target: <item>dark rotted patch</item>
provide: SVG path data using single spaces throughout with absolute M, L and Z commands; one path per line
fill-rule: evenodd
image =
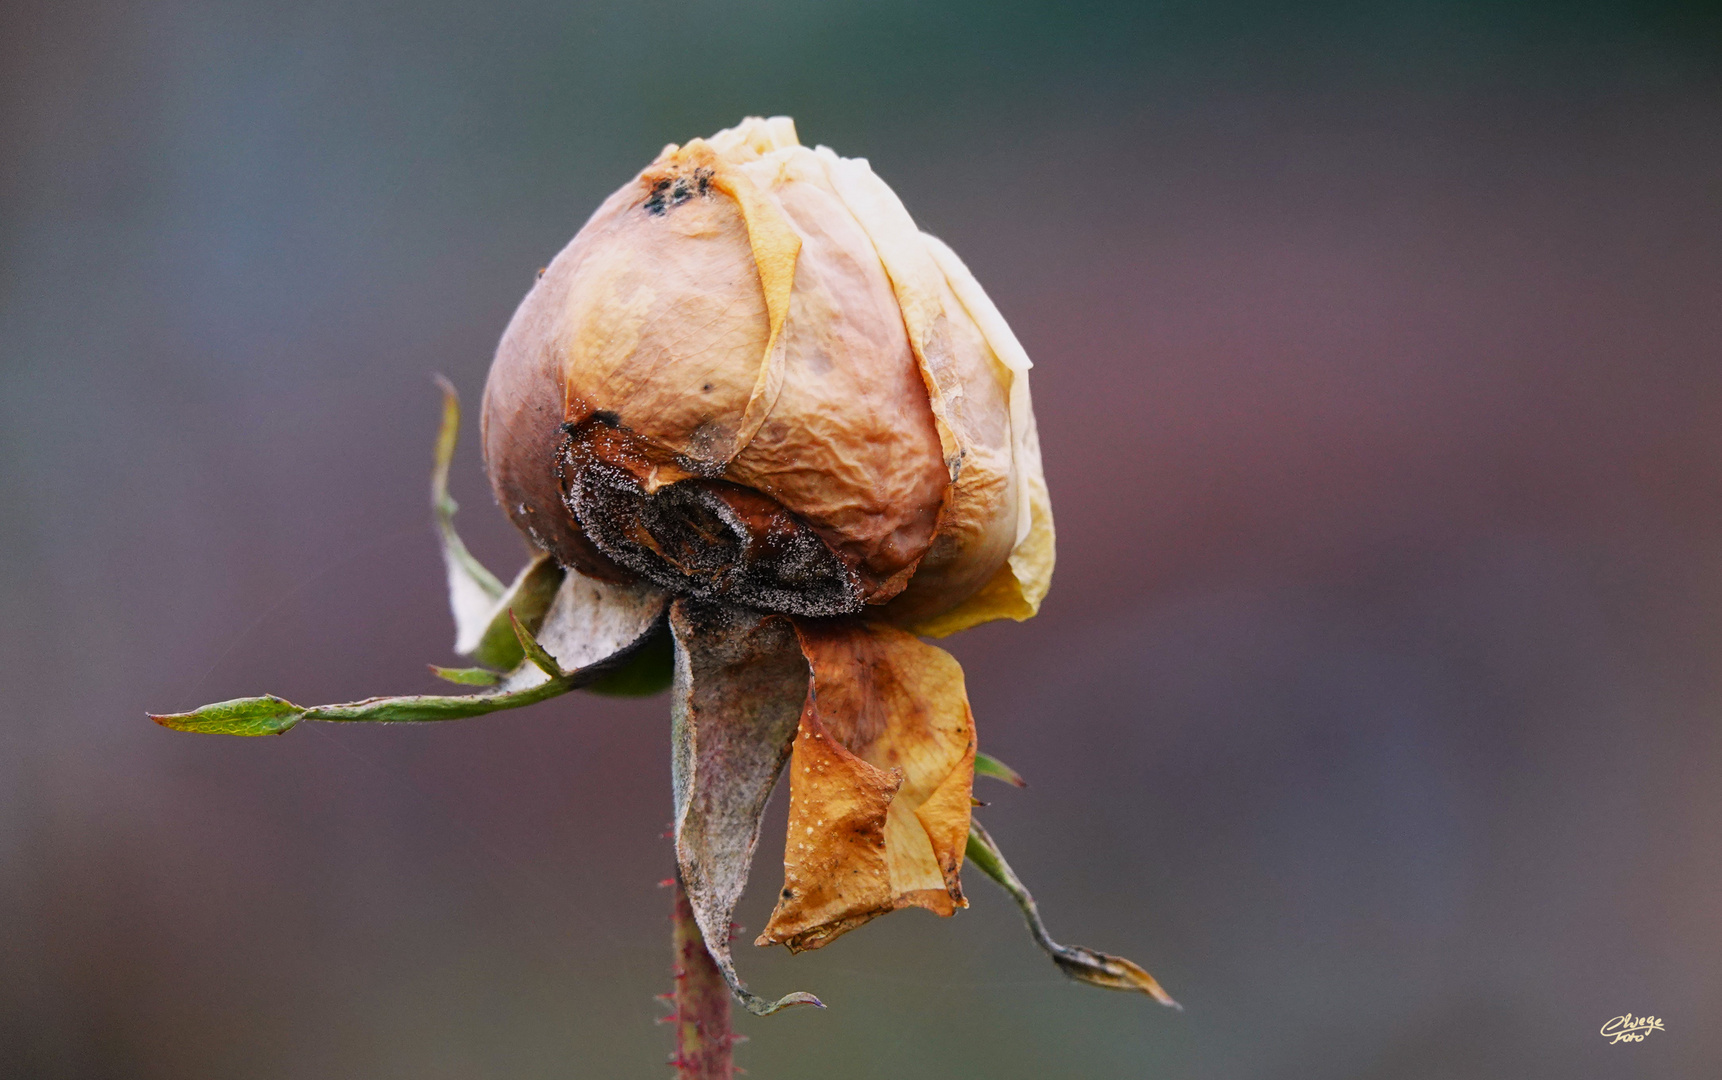
M 648 197 L 643 205 L 647 213 L 661 217 L 671 209 L 697 196 L 703 197 L 709 194 L 712 170 L 708 168 L 697 168 L 692 173 L 660 178 L 652 183 Z
M 679 596 L 743 605 L 761 610 L 808 616 L 829 616 L 860 611 L 864 601 L 856 573 L 803 520 L 761 492 L 716 479 L 687 479 L 647 493 L 636 477 L 647 463 L 630 433 L 589 424 L 576 431 L 564 445 L 559 468 L 565 501 L 587 536 L 611 559 Z

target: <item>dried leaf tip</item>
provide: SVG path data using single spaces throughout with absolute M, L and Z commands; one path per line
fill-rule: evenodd
M 1016 875 L 993 840 L 979 822 L 971 820 L 966 854 L 968 860 L 997 882 L 1018 903 L 1033 938 L 1065 975 L 1075 980 L 1103 988 L 1144 993 L 1166 1006 L 1182 1012 L 1182 1006 L 1170 996 L 1146 970 L 1127 959 L 1080 946 L 1064 946 L 1051 939 L 1032 896 Z

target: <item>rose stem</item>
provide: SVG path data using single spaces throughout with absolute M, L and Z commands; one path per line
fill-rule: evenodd
M 709 955 L 678 872 L 674 882 L 673 933 L 674 967 L 673 1013 L 667 1019 L 676 1026 L 676 1052 L 672 1060 L 680 1080 L 733 1080 L 732 1045 L 736 1040 L 730 1025 L 730 993 L 723 977 Z

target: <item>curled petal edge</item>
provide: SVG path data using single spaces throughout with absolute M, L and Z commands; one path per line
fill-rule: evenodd
M 911 628 L 918 634 L 940 638 L 987 621 L 1008 617 L 1020 622 L 1036 615 L 1048 590 L 1055 562 L 1055 532 L 1027 376 L 1032 363 L 994 303 L 957 254 L 934 236 L 922 234 L 925 245 L 961 304 L 980 329 L 993 353 L 1011 374 L 1008 399 L 1019 492 L 1016 538 L 1007 562 L 980 590 L 953 608 Z

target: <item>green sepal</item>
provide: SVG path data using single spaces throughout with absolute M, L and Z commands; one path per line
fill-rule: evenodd
M 572 672 L 524 690 L 510 693 L 459 695 L 411 695 L 368 698 L 361 701 L 303 708 L 269 695 L 212 704 L 186 714 L 151 714 L 151 718 L 166 727 L 191 732 L 243 735 L 281 734 L 302 720 L 341 722 L 431 722 L 465 718 L 526 706 L 560 695 L 577 688 L 581 672 Z
M 1024 778 L 1013 769 L 997 759 L 985 753 L 977 752 L 974 761 L 974 771 L 976 775 L 988 776 L 1005 782 L 1019 788 L 1024 788 L 1028 786 Z
M 590 692 L 606 696 L 623 697 L 647 697 L 668 689 L 673 681 L 674 659 L 673 641 L 667 630 L 659 627 L 618 666 L 584 688 Z
M 512 626 L 511 616 L 532 632 L 538 631 L 564 577 L 564 571 L 546 553 L 538 553 L 518 574 L 496 602 L 475 642 L 469 639 L 473 628 L 466 628 L 467 638 L 457 638 L 456 651 L 484 666 L 500 671 L 512 670 L 525 656 Z
M 470 553 L 454 528 L 452 520 L 459 507 L 448 491 L 448 472 L 458 440 L 461 410 L 457 391 L 447 378 L 439 374 L 434 377 L 443 394 L 443 409 L 434 451 L 431 492 L 433 509 L 445 559 L 448 566 L 452 599 L 459 620 L 463 603 L 472 607 L 482 607 L 500 598 L 504 590 L 502 583 Z
M 430 722 L 466 718 L 529 705 L 563 694 L 577 687 L 581 673 L 573 672 L 525 690 L 507 693 L 444 696 L 432 695 L 414 695 L 370 698 L 355 702 L 315 707 L 304 710 L 302 719 L 341 722 Z
M 501 682 L 503 675 L 498 672 L 483 667 L 453 668 L 431 664 L 427 667 L 438 678 L 454 684 L 476 686 L 492 686 Z
M 525 628 L 511 609 L 508 616 L 513 633 L 527 659 L 552 680 L 561 678 L 564 673 L 558 662 L 537 641 L 530 631 Z
M 190 712 L 175 714 L 148 714 L 154 722 L 174 730 L 246 736 L 278 735 L 288 730 L 304 718 L 305 710 L 272 694 L 230 700 L 209 704 Z

